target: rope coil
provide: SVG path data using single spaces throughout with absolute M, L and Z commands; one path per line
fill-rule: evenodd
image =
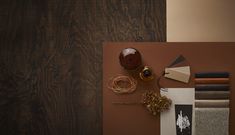
M 121 75 L 117 75 L 119 76 L 114 77 L 109 80 L 108 87 L 110 89 L 114 92 L 119 94 L 130 93 L 134 92 L 136 90 L 137 86 L 137 79 L 136 81 L 133 77 L 129 76 Z

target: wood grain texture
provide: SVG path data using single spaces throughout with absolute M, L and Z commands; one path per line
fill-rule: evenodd
M 102 43 L 106 41 L 166 41 L 166 9 L 165 0 L 137 0 L 135 1 L 129 0 L 28 0 L 1 0 L 0 3 L 0 104 L 0 134 L 9 135 L 93 135 L 102 135 Z

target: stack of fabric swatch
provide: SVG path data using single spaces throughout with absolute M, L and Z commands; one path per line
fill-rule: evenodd
M 229 97 L 230 93 L 229 88 L 229 73 L 227 72 L 206 72 L 202 73 L 196 73 L 195 76 L 195 123 L 196 135 L 228 135 L 229 113 Z

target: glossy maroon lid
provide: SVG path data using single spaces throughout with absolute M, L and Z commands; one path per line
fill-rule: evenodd
M 132 48 L 126 48 L 122 50 L 119 56 L 119 58 L 121 66 L 122 66 L 126 69 L 129 70 L 133 70 L 139 67 L 142 63 L 141 56 L 140 52 L 136 49 Z

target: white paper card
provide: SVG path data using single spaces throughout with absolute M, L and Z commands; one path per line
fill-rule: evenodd
M 160 129 L 161 135 L 177 135 L 176 131 L 177 132 L 187 132 L 189 131 L 186 131 L 190 129 L 191 135 L 194 135 L 195 126 L 194 114 L 194 105 L 195 93 L 195 89 L 193 88 L 166 88 L 165 90 L 161 90 L 161 94 L 165 96 L 166 96 L 172 100 L 172 104 L 169 110 L 167 111 L 162 112 L 160 116 L 160 125 L 161 131 Z M 192 117 L 191 118 L 186 125 L 188 124 L 188 127 L 182 127 L 182 124 L 179 123 L 183 120 L 182 119 L 187 121 L 189 118 L 185 115 L 182 116 L 182 112 L 185 109 L 176 109 L 175 106 L 179 107 L 178 106 L 180 105 L 185 106 L 191 106 L 192 109 L 191 114 Z M 181 110 L 179 111 L 181 114 L 177 113 L 177 110 Z M 176 114 L 179 116 L 177 118 Z M 184 112 L 183 112 L 184 114 L 186 113 Z

